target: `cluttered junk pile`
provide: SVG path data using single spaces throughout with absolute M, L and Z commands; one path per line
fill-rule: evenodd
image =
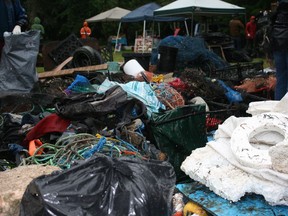
M 195 193 L 206 191 L 199 184 L 204 186 L 225 202 L 237 204 L 242 196 L 248 193 L 262 194 L 267 202 L 261 209 L 270 210 L 278 215 L 287 213 L 287 180 L 286 127 L 288 120 L 285 105 L 288 95 L 281 101 L 272 101 L 269 97 L 272 89 L 262 87 L 262 91 L 250 92 L 237 90 L 234 86 L 240 86 L 243 80 L 262 77 L 266 83 L 271 74 L 265 74 L 253 64 L 239 64 L 231 66 L 217 55 L 204 47 L 204 43 L 198 38 L 188 38 L 179 36 L 166 39 L 159 46 L 177 48 L 176 64 L 164 71 L 150 71 L 142 66 L 137 59 L 132 59 L 122 64 L 115 62 L 107 62 L 88 71 L 80 68 L 75 73 L 47 72 L 40 74 L 33 86 L 28 84 L 15 94 L 8 91 L 1 92 L 1 168 L 0 179 L 4 179 L 5 174 L 21 168 L 21 175 L 10 176 L 9 180 L 1 183 L 2 188 L 28 174 L 24 167 L 36 166 L 33 173 L 39 172 L 39 176 L 34 175 L 16 198 L 12 199 L 17 188 L 13 188 L 0 195 L 0 213 L 11 212 L 12 203 L 20 215 L 142 215 L 200 215 L 234 215 L 217 209 L 217 198 L 213 199 L 214 205 L 205 203 L 206 199 Z M 40 172 L 41 167 L 58 167 L 51 173 Z M 234 209 L 228 206 L 227 211 Z

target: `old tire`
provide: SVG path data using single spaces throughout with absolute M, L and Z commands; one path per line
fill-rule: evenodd
M 87 66 L 96 65 L 102 64 L 103 62 L 102 58 L 99 52 L 91 47 L 89 46 L 83 46 L 77 49 L 76 49 L 73 55 L 73 60 L 72 60 L 74 68 Z

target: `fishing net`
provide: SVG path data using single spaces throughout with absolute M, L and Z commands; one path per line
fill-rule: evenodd
M 168 36 L 161 41 L 158 46 L 165 46 L 174 47 L 178 48 L 178 54 L 177 54 L 175 70 L 182 70 L 187 67 L 190 68 L 201 68 L 203 67 L 210 70 L 215 69 L 219 69 L 228 66 L 228 63 L 222 59 L 216 54 L 208 49 L 207 48 L 204 39 L 199 37 L 191 37 L 175 36 L 177 37 L 172 36 Z M 153 57 L 156 55 L 152 56 Z
M 168 110 L 173 109 L 177 107 L 183 106 L 185 103 L 184 99 L 181 94 L 169 85 L 170 84 L 165 83 L 161 83 L 159 84 L 155 84 L 155 92 L 158 99 L 165 105 Z

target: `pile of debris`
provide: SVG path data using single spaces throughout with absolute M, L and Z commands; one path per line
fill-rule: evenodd
M 175 184 L 188 179 L 189 175 L 181 170 L 181 164 L 193 150 L 202 148 L 206 145 L 208 132 L 213 131 L 232 115 L 241 117 L 250 115 L 246 113 L 249 103 L 256 100 L 265 102 L 268 98 L 246 91 L 236 91 L 235 84 L 240 89 L 239 76 L 237 82 L 227 79 L 223 81 L 220 76 L 228 69 L 204 71 L 205 67 L 190 67 L 191 62 L 184 68 L 178 68 L 174 73 L 156 74 L 145 70 L 137 72 L 135 76 L 129 74 L 117 62 L 109 62 L 105 64 L 56 70 L 39 74 L 39 80 L 31 91 L 12 93 L 8 92 L 2 93 L 0 98 L 1 128 L 0 135 L 1 159 L 1 170 L 5 171 L 23 166 L 34 165 L 55 166 L 61 171 L 45 176 L 37 177 L 28 185 L 21 201 L 21 215 L 49 214 L 54 215 L 87 214 L 100 213 L 104 214 L 127 215 L 132 211 L 137 215 L 171 215 L 175 209 L 171 202 L 175 193 Z M 250 75 L 257 71 L 243 66 L 230 67 L 230 71 Z M 207 210 L 203 215 L 210 215 Z M 31 202 L 35 204 L 31 207 Z

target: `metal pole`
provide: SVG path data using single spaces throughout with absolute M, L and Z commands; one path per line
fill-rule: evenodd
M 120 32 L 121 27 L 121 23 L 120 21 L 118 28 L 116 39 L 114 50 L 114 54 L 116 52 L 116 48 L 118 44 L 118 40 Z
M 144 51 L 145 37 L 146 36 L 145 32 L 146 26 L 146 20 L 144 20 L 143 28 L 143 32 L 142 43 L 142 54 Z

